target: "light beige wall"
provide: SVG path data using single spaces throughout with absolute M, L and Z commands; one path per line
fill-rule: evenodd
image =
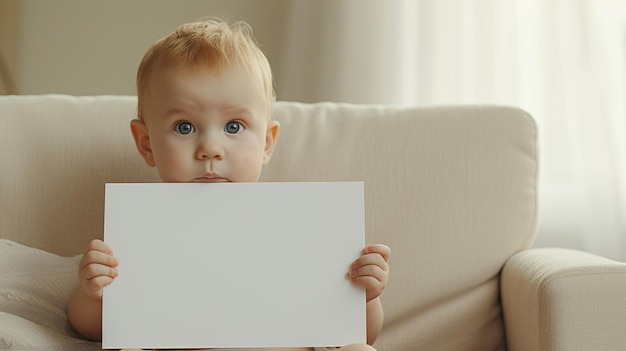
M 14 93 L 16 63 L 17 47 L 17 22 L 18 0 L 0 0 L 0 94 Z
M 226 1 L 208 0 L 187 0 L 183 1 L 163 0 L 95 0 L 91 1 L 77 0 L 58 0 L 52 1 L 30 0 L 20 0 L 17 39 L 20 48 L 15 56 L 18 63 L 15 72 L 21 94 L 64 93 L 78 95 L 111 94 L 134 94 L 136 69 L 146 49 L 158 39 L 166 35 L 180 24 L 208 16 L 225 15 L 232 20 L 244 20 L 251 24 L 257 38 L 273 66 L 281 66 L 280 53 L 283 43 L 285 16 L 288 10 L 290 0 L 230 0 Z

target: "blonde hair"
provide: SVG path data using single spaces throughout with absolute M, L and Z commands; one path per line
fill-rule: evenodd
M 253 36 L 251 27 L 246 22 L 236 22 L 231 24 L 219 19 L 214 18 L 181 25 L 170 35 L 158 41 L 146 52 L 137 72 L 138 118 L 143 120 L 143 97 L 151 75 L 157 65 L 171 66 L 186 69 L 213 69 L 218 72 L 233 67 L 241 68 L 257 82 L 261 84 L 268 104 L 268 118 L 271 118 L 272 103 L 276 100 L 271 69 L 268 61 Z

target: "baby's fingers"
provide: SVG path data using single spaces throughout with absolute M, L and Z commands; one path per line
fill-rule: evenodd
M 103 276 L 114 278 L 118 276 L 118 271 L 116 268 L 100 264 L 94 264 L 90 264 L 86 266 L 80 270 L 79 275 L 81 280 L 86 280 L 88 281 L 98 277 Z
M 380 295 L 385 288 L 387 283 L 389 272 L 389 266 L 387 262 L 390 255 L 390 249 L 386 245 L 378 244 L 365 247 L 360 257 L 352 263 L 348 275 L 354 284 L 365 288 L 368 302 Z
M 381 294 L 387 284 L 388 276 L 388 268 L 386 264 L 379 255 L 365 255 L 368 256 L 378 256 L 378 258 L 369 257 L 369 260 L 378 261 L 382 261 L 382 263 L 378 262 L 380 266 L 376 264 L 370 264 L 358 265 L 361 263 L 368 261 L 368 257 L 363 257 L 355 262 L 347 274 L 353 283 L 366 289 L 367 295 L 367 302 Z
M 86 251 L 98 251 L 112 256 L 114 255 L 113 251 L 109 245 L 101 240 L 97 239 L 95 239 L 90 242 L 88 247 Z
M 377 265 L 373 264 L 366 264 L 368 265 L 357 266 L 353 266 L 348 273 L 351 278 L 362 276 L 368 276 L 373 277 L 381 281 L 385 280 L 387 273 L 385 269 Z
M 366 301 L 368 302 L 379 296 L 383 291 L 385 289 L 386 283 L 380 280 L 375 277 L 365 275 L 367 276 L 359 276 L 351 277 L 352 282 L 356 285 L 365 288 L 366 294 Z
M 117 258 L 114 255 L 112 250 L 107 244 L 100 240 L 95 239 L 91 241 L 88 247 L 79 264 L 79 269 L 83 269 L 91 264 L 100 264 L 112 267 L 116 267 L 119 263 Z
M 377 252 L 375 253 L 366 253 L 367 250 L 364 250 L 364 254 L 357 259 L 353 262 L 350 268 L 351 271 L 357 270 L 361 268 L 372 266 L 367 269 L 375 269 L 372 267 L 376 267 L 375 273 L 370 274 L 380 278 L 381 279 L 386 278 L 383 276 L 388 273 L 389 269 L 389 265 L 386 261 L 384 256 Z
M 106 266 L 111 267 L 117 267 L 119 263 L 118 259 L 115 257 L 105 253 L 99 251 L 91 250 L 84 254 L 79 264 L 79 270 L 83 270 L 87 267 L 94 264 Z
M 113 256 L 113 252 L 107 244 L 100 240 L 92 240 L 89 245 L 86 252 L 81 259 L 79 263 L 79 277 L 80 285 L 84 293 L 88 296 L 95 299 L 102 299 L 102 288 L 111 283 L 118 275 L 117 267 L 119 263 L 118 259 Z
M 80 285 L 84 293 L 91 298 L 96 299 L 101 299 L 104 286 L 108 285 L 118 276 L 118 272 L 115 268 L 99 264 L 89 264 L 79 272 Z
M 363 253 L 364 255 L 369 254 L 379 254 L 386 263 L 389 259 L 391 251 L 389 247 L 385 245 L 381 244 L 376 244 L 374 245 L 369 245 L 364 248 Z

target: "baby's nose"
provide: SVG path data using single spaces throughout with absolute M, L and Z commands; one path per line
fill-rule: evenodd
M 197 158 L 201 160 L 208 159 L 216 159 L 221 160 L 224 156 L 224 148 L 218 137 L 207 137 L 202 140 L 199 146 L 197 152 Z

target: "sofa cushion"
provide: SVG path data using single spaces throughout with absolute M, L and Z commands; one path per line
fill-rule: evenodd
M 79 257 L 62 257 L 37 249 L 24 246 L 8 240 L 0 239 L 0 306 L 0 349 L 83 350 L 100 350 L 99 344 L 80 340 L 68 322 L 66 315 L 66 301 L 77 284 L 77 269 Z

